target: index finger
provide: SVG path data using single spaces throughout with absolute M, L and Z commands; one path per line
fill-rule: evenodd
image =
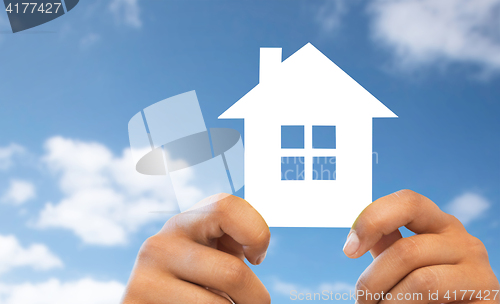
M 364 209 L 358 217 L 353 225 L 344 249 L 345 254 L 353 259 L 361 256 L 373 247 L 383 236 L 391 234 L 400 227 L 404 226 L 415 233 L 439 233 L 456 223 L 450 215 L 441 211 L 437 205 L 428 198 L 410 190 L 402 190 L 378 199 Z
M 264 259 L 270 240 L 270 231 L 268 225 L 262 217 L 248 202 L 241 198 L 223 193 L 211 196 L 201 201 L 189 210 L 177 215 L 171 220 L 169 225 L 173 225 L 176 230 L 186 235 L 194 241 L 204 245 L 210 245 L 213 240 L 221 237 L 225 234 L 229 235 L 237 242 L 242 245 L 245 256 L 249 262 L 255 265 L 260 263 Z

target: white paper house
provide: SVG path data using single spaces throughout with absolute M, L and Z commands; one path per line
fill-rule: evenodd
M 259 211 L 269 225 L 276 227 L 350 227 L 358 215 L 372 200 L 372 118 L 393 117 L 397 116 L 312 45 L 309 43 L 282 62 L 281 48 L 260 48 L 260 61 L 259 84 L 223 113 L 219 118 L 228 119 L 244 119 L 245 167 L 245 199 Z M 327 172 L 334 175 L 321 174 L 323 161 Z M 284 181 L 283 173 L 290 173 Z

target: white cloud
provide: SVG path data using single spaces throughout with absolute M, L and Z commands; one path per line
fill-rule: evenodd
M 147 176 L 137 173 L 134 169 L 134 163 L 129 149 L 125 149 L 121 157 L 115 157 L 109 149 L 99 143 L 85 142 L 59 137 L 54 137 L 47 140 L 45 145 L 46 151 L 43 160 L 51 170 L 59 176 L 59 186 L 64 196 L 57 204 L 47 203 L 39 216 L 36 226 L 41 227 L 56 227 L 70 229 L 86 243 L 102 245 L 116 245 L 126 243 L 128 235 L 147 223 L 156 220 L 163 220 L 167 218 L 150 212 L 155 211 L 176 210 L 177 206 L 173 190 L 169 189 L 168 181 L 165 176 Z
M 29 246 L 30 247 L 25 248 L 21 246 L 15 236 L 11 235 L 4 236 L 0 235 L 0 274 L 8 271 L 16 267 L 22 267 L 24 266 L 31 267 L 36 270 L 46 270 L 63 266 L 62 261 L 49 250 L 45 245 L 36 243 Z
M 318 290 L 322 290 L 320 291 L 326 290 L 334 292 L 334 293 L 339 292 L 346 292 L 353 291 L 355 290 L 355 286 L 344 282 L 335 282 L 333 283 L 324 283 L 320 284 Z
M 117 22 L 122 23 L 135 28 L 139 28 L 142 26 L 142 22 L 140 18 L 140 10 L 138 4 L 138 0 L 112 0 L 109 6 L 110 11 L 113 13 Z
M 11 167 L 13 163 L 12 158 L 16 155 L 21 154 L 25 152 L 25 150 L 22 146 L 15 144 L 11 144 L 8 146 L 4 147 L 0 147 L 0 170 L 5 170 Z
M 344 282 L 322 283 L 317 286 L 313 288 L 302 286 L 298 284 L 283 281 L 274 277 L 272 288 L 274 291 L 283 295 L 290 296 L 291 291 L 295 290 L 299 293 L 320 293 L 326 291 L 336 293 L 348 293 L 355 290 L 355 286 Z
M 470 192 L 466 192 L 452 200 L 445 208 L 446 211 L 455 216 L 465 225 L 469 224 L 469 223 L 482 217 L 486 212 L 490 208 L 491 204 L 486 198 L 478 194 Z
M 309 289 L 303 288 L 298 287 L 298 285 L 289 282 L 285 282 L 278 279 L 275 279 L 272 286 L 273 290 L 278 293 L 289 296 L 292 290 L 295 290 L 301 292 L 310 292 Z
M 82 37 L 80 41 L 80 45 L 82 48 L 86 48 L 90 47 L 95 44 L 100 40 L 100 35 L 93 33 L 89 33 Z
M 87 278 L 76 281 L 70 282 L 61 282 L 56 279 L 51 279 L 45 282 L 37 283 L 9 284 L 0 283 L 0 303 L 7 304 L 65 304 L 69 303 L 74 304 L 100 304 L 119 303 L 124 292 L 125 286 L 117 281 L 102 282 Z
M 316 16 L 315 17 L 316 22 L 319 24 L 325 33 L 332 33 L 340 27 L 342 18 L 347 12 L 347 4 L 345 0 L 337 0 L 333 1 L 326 1 L 315 9 Z
M 36 194 L 35 186 L 30 182 L 22 180 L 12 179 L 10 183 L 9 187 L 4 195 L 3 195 L 1 200 L 4 202 L 10 203 L 18 205 L 22 204 L 29 200 L 35 198 Z
M 423 64 L 438 64 L 442 62 L 466 62 L 480 65 L 485 72 L 500 69 L 500 0 L 401 0 L 376 0 L 370 6 L 369 11 L 373 17 L 371 27 L 374 40 L 392 49 L 396 56 L 396 60 L 400 67 L 412 69 Z

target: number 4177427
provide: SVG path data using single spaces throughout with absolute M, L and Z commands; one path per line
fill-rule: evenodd
M 21 5 L 19 5 L 19 3 L 14 4 L 10 3 L 9 4 L 5 10 L 9 13 L 17 13 L 15 14 L 21 13 L 25 14 L 26 13 L 53 13 L 57 14 L 61 6 L 61 3 L 43 3 L 43 2 L 39 4 L 37 3 L 21 3 Z

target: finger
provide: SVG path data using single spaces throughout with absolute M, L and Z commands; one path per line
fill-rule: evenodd
M 386 293 L 395 286 L 408 274 L 419 268 L 433 265 L 450 264 L 456 264 L 464 258 L 463 250 L 457 250 L 457 246 L 449 236 L 422 234 L 400 239 L 378 256 L 367 268 L 360 277 L 356 285 L 356 290 L 362 290 L 366 295 L 368 292 L 381 294 Z M 378 300 L 366 297 L 358 299 L 359 303 L 366 304 L 376 304 Z
M 221 237 L 221 238 L 217 239 L 217 244 L 212 248 L 215 248 L 223 252 L 225 252 L 233 255 L 243 260 L 245 259 L 243 248 L 243 246 L 237 242 L 230 236 L 226 234 Z
M 171 277 L 161 275 L 155 276 L 151 276 L 151 272 L 146 275 L 137 276 L 132 279 L 136 282 L 132 282 L 128 286 L 123 299 L 123 304 L 148 303 L 164 304 L 203 303 L 226 304 L 233 303 L 228 299 L 222 295 L 210 291 L 203 287 Z
M 169 229 L 172 225 L 177 230 L 186 235 L 191 239 L 203 245 L 209 245 L 213 244 L 214 240 L 221 237 L 225 234 L 229 235 L 237 242 L 242 245 L 244 254 L 250 263 L 255 264 L 260 264 L 264 258 L 270 239 L 270 231 L 267 224 L 259 213 L 246 201 L 238 197 L 226 194 L 218 194 L 210 197 L 202 201 L 197 209 L 191 210 L 177 215 L 167 222 Z
M 387 235 L 382 236 L 382 237 L 370 250 L 371 255 L 374 259 L 378 256 L 384 251 L 397 241 L 402 238 L 402 236 L 400 232 L 397 228 L 395 231 Z
M 237 304 L 266 303 L 270 303 L 270 297 L 268 291 L 252 270 L 240 259 L 234 256 L 206 246 L 185 239 L 180 241 L 175 245 L 182 247 L 182 251 L 172 248 L 166 248 L 164 255 L 176 263 L 162 263 L 165 267 L 164 271 L 168 272 L 180 279 L 221 291 L 227 293 Z
M 467 267 L 460 265 L 437 265 L 417 269 L 409 274 L 393 288 L 389 292 L 392 296 L 392 301 L 386 297 L 385 300 L 380 301 L 380 304 L 388 304 L 397 300 L 397 295 L 407 296 L 404 300 L 404 304 L 433 303 L 469 302 L 472 292 L 463 292 L 466 290 L 473 290 L 477 291 L 484 288 L 484 283 L 481 283 L 481 278 L 477 277 L 471 277 L 471 271 Z
M 378 199 L 363 210 L 354 223 L 349 237 L 344 248 L 345 254 L 353 259 L 361 256 L 374 246 L 383 236 L 391 233 L 400 227 L 405 226 L 412 231 L 416 233 L 439 233 L 452 225 L 456 225 L 451 216 L 441 211 L 436 204 L 427 198 L 410 190 L 403 190 Z

